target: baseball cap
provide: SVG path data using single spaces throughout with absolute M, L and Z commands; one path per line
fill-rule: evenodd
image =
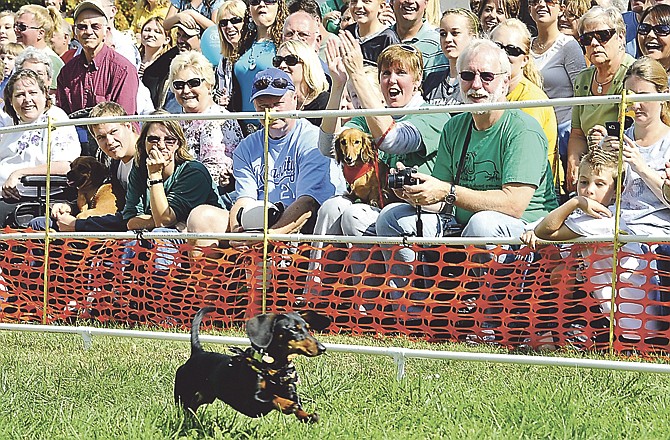
M 295 87 L 290 75 L 280 69 L 274 68 L 268 68 L 256 74 L 252 87 L 252 91 L 251 102 L 260 96 L 283 96 L 288 90 L 295 91 Z
M 187 36 L 192 37 L 200 34 L 200 30 L 199 28 L 195 28 L 189 27 L 183 23 L 179 22 L 174 25 L 174 27 L 181 29 Z
M 87 0 L 80 3 L 77 7 L 74 12 L 73 17 L 74 22 L 76 22 L 77 18 L 82 11 L 89 10 L 94 10 L 98 12 L 103 16 L 108 19 L 107 13 L 106 13 L 104 8 L 100 2 L 96 0 Z

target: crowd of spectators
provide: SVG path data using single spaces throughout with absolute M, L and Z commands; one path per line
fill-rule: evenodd
M 244 111 L 408 108 L 620 94 L 624 88 L 637 94 L 667 92 L 670 65 L 670 7 L 663 1 L 620 3 L 607 0 L 529 0 L 525 11 L 518 0 L 486 0 L 435 14 L 437 0 L 351 0 L 346 4 L 306 0 L 138 0 L 129 31 L 116 29 L 114 0 L 84 0 L 68 15 L 55 6 L 26 5 L 17 11 L 0 11 L 0 89 L 2 93 L 1 127 L 57 119 L 96 115 L 188 113 L 209 116 Z M 75 222 L 74 211 L 60 204 L 53 214 L 54 226 L 70 230 L 113 230 L 167 228 L 207 233 L 244 232 L 240 213 L 267 194 L 280 213 L 269 226 L 272 231 L 362 235 L 461 235 L 518 238 L 578 190 L 580 198 L 558 215 L 562 222 L 576 209 L 595 215 L 582 184 L 581 170 L 592 170 L 599 151 L 624 150 L 625 170 L 622 215 L 633 233 L 654 235 L 670 233 L 670 164 L 670 124 L 666 102 L 633 104 L 623 144 L 604 127 L 618 118 L 617 104 L 526 108 L 522 109 L 345 118 L 272 119 L 266 134 L 260 120 L 219 119 L 147 123 L 141 129 L 131 124 L 109 124 L 57 129 L 52 137 L 52 174 L 66 174 L 68 163 L 81 153 L 101 151 L 114 161 L 112 180 L 126 188 L 125 205 L 107 221 Z M 345 175 L 334 160 L 334 141 L 343 128 L 357 128 L 369 136 L 392 174 L 413 166 L 416 184 L 385 190 L 389 204 L 373 207 L 346 193 Z M 0 214 L 2 223 L 12 206 L 29 195 L 20 184 L 20 176 L 45 172 L 47 131 L 37 129 L 0 135 Z M 403 248 L 398 260 L 410 264 L 416 257 Z M 268 165 L 264 163 L 264 139 L 269 141 Z M 421 230 L 417 230 L 417 213 L 424 213 Z M 539 233 L 551 237 L 545 220 Z M 212 57 L 212 35 L 219 40 Z M 586 154 L 590 167 L 579 166 Z M 650 251 L 668 253 L 664 246 Z

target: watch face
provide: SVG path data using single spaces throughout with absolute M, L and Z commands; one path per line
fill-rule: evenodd
M 456 198 L 454 194 L 450 194 L 445 198 L 445 202 L 453 205 L 455 202 Z

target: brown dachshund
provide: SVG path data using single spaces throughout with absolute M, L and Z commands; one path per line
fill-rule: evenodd
M 375 169 L 375 163 L 376 157 L 371 136 L 355 128 L 349 128 L 342 131 L 337 137 L 335 143 L 335 154 L 337 162 L 342 165 L 345 178 L 349 186 L 351 195 L 372 206 L 382 207 L 385 203 L 386 195 L 380 191 L 381 182 L 385 182 L 388 171 L 388 167 L 382 161 L 377 161 L 378 175 Z
M 116 213 L 117 209 L 116 204 L 116 197 L 112 190 L 112 185 L 108 183 L 104 183 L 108 175 L 108 171 L 106 167 L 94 158 L 89 156 L 81 156 L 74 160 L 70 166 L 70 170 L 67 174 L 68 185 L 78 188 L 77 204 L 79 211 L 77 218 L 81 219 L 90 217 Z

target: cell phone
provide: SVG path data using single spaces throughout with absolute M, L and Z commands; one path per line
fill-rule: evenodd
M 617 137 L 619 136 L 620 128 L 620 123 L 617 121 L 609 121 L 611 122 L 606 122 L 605 125 L 607 132 L 608 136 L 613 136 Z

